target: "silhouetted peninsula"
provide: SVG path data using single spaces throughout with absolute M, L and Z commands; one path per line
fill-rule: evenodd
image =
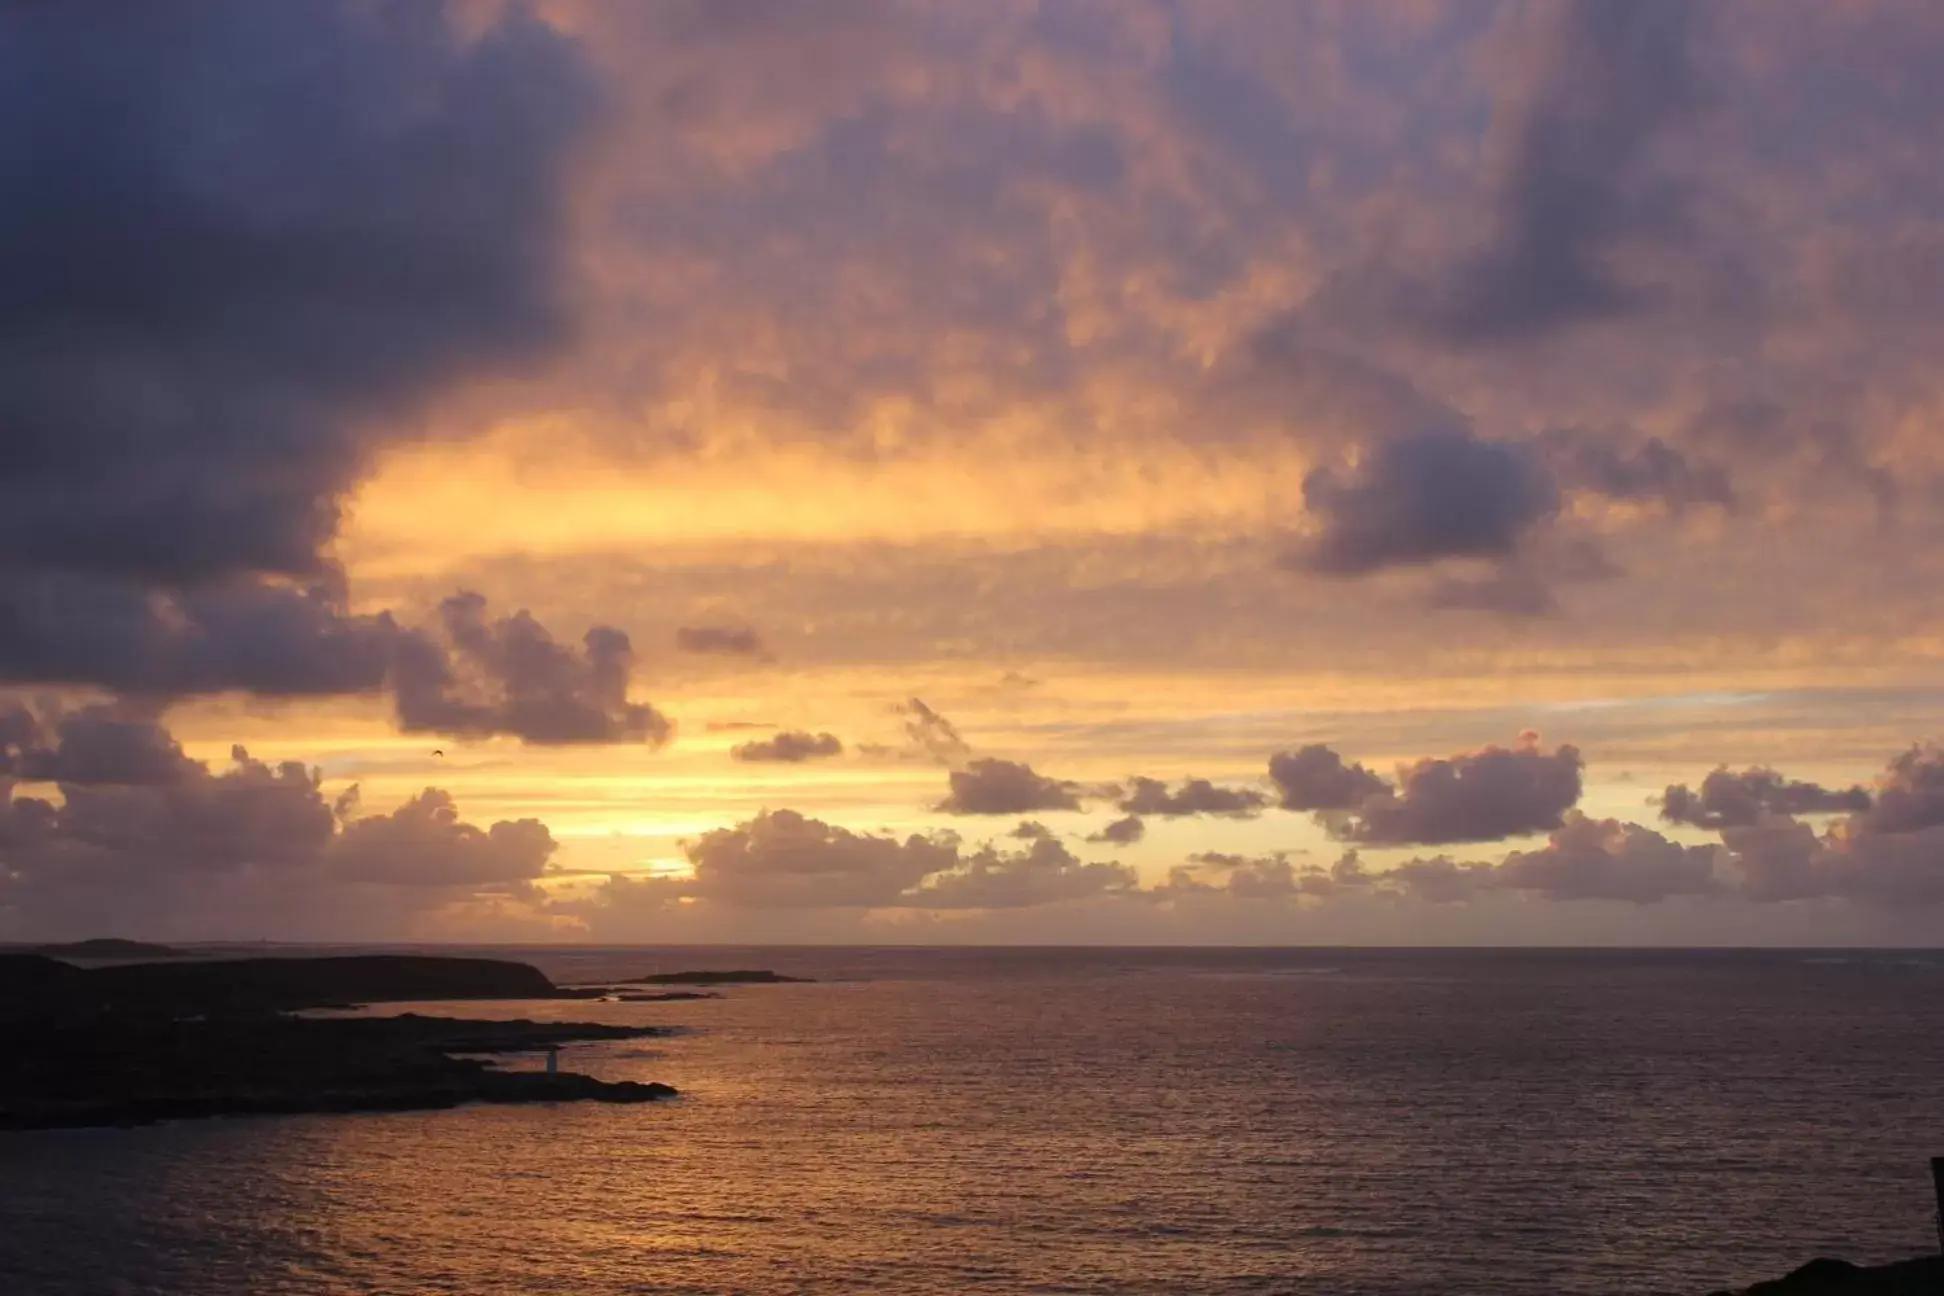
M 13 977 L 56 989 L 57 1000 L 23 1007 L 42 1012 L 108 1011 L 175 1012 L 258 1012 L 420 1000 L 529 999 L 592 998 L 593 993 L 557 987 L 535 967 L 502 960 L 409 955 L 368 955 L 329 957 L 268 957 L 120 964 L 85 969 L 59 962 L 60 973 L 30 968 L 23 960 L 50 962 L 45 956 L 17 955 L 0 958 L 0 998 L 8 995 Z
M 28 952 L 55 958 L 101 960 L 149 960 L 187 957 L 187 952 L 169 946 L 118 938 L 92 938 L 74 942 L 41 945 L 33 948 Z
M 660 1027 L 526 1021 L 469 1021 L 409 1014 L 393 1017 L 292 1016 L 295 1009 L 428 999 L 587 998 L 587 992 L 564 992 L 531 966 L 495 960 L 383 955 L 336 958 L 263 958 L 85 968 L 38 955 L 3 955 L 0 966 L 0 1129 L 135 1124 L 194 1116 L 444 1108 L 468 1102 L 597 1101 L 635 1103 L 674 1095 L 668 1085 L 601 1081 L 578 1073 L 505 1072 L 474 1055 L 550 1050 L 575 1041 L 639 1038 L 667 1033 Z
M 1757 1284 L 1744 1290 L 1740 1296 L 1933 1296 L 1944 1291 L 1944 1256 L 1929 1256 L 1877 1267 L 1861 1267 L 1836 1259 L 1818 1258 L 1782 1278 Z M 1714 1296 L 1732 1296 L 1726 1292 L 1718 1292 Z
M 771 970 L 738 969 L 734 970 L 698 970 L 651 974 L 627 979 L 625 984 L 692 985 L 764 984 L 807 983 L 810 979 L 783 975 Z

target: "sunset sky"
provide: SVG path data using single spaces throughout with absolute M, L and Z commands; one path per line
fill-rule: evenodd
M 0 839 L 0 938 L 1387 943 L 1933 943 L 1944 935 L 1944 592 L 1944 166 L 1944 12 L 1924 0 L 1723 0 L 1719 3 L 1123 0 L 450 4 L 11 5 L 0 21 Z

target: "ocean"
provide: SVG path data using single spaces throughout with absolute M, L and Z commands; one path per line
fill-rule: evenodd
M 1879 1262 L 1936 1248 L 1927 1157 L 1944 1153 L 1944 953 L 902 949 L 497 949 L 569 982 L 689 967 L 769 967 L 815 984 L 735 987 L 705 1002 L 452 1004 L 453 1014 L 669 1023 L 678 1036 L 569 1048 L 561 1064 L 605 1077 L 666 1080 L 684 1093 L 666 1105 L 483 1107 L 428 1113 L 228 1119 L 139 1128 L 0 1134 L 0 1293 L 336 1294 L 965 1293 L 1310 1293 L 1321 1296 L 1703 1293 L 1780 1274 L 1818 1253 Z

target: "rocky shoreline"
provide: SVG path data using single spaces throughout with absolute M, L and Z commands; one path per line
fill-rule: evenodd
M 560 989 L 531 966 L 494 960 L 398 956 L 240 959 L 80 968 L 37 955 L 0 956 L 0 1130 L 129 1125 L 207 1116 L 438 1109 L 464 1104 L 575 1101 L 641 1103 L 676 1095 L 667 1084 L 601 1081 L 575 1072 L 502 1071 L 489 1059 L 509 1053 L 554 1050 L 569 1043 L 664 1036 L 668 1028 L 579 1022 L 479 1021 L 406 1014 L 388 1017 L 302 1016 L 301 1010 L 425 999 L 587 999 L 592 995 Z

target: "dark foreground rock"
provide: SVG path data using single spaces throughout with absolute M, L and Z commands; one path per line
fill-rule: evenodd
M 733 970 L 701 970 L 651 974 L 628 979 L 627 984 L 678 985 L 701 985 L 806 983 L 810 979 L 787 976 L 770 970 L 737 969 Z
M 470 1102 L 506 1103 L 581 1100 L 634 1103 L 673 1095 L 667 1085 L 601 1081 L 581 1074 L 501 1071 L 482 1055 L 551 1049 L 570 1042 L 666 1035 L 666 1028 L 585 1023 L 462 1020 L 408 1014 L 390 1017 L 296 1016 L 288 1010 L 345 1002 L 434 998 L 554 998 L 560 994 L 537 969 L 495 961 L 427 958 L 271 959 L 87 969 L 33 956 L 0 956 L 0 1129 L 133 1124 L 195 1116 L 443 1108 Z
M 1878 1267 L 1860 1267 L 1837 1259 L 1818 1258 L 1782 1278 L 1757 1284 L 1744 1290 L 1741 1296 L 1939 1296 L 1944 1293 L 1944 1256 L 1930 1256 Z M 1724 1292 L 1715 1296 L 1731 1296 Z

